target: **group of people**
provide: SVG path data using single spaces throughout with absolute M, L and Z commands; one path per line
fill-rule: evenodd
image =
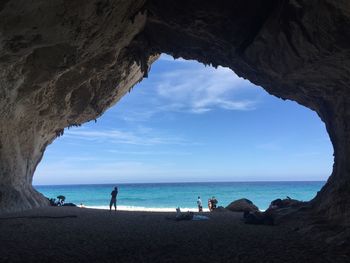
M 212 198 L 208 199 L 208 205 L 209 211 L 212 211 L 217 208 L 217 205 L 218 201 L 215 197 L 214 195 Z M 200 197 L 199 195 L 197 201 L 198 211 L 201 212 L 203 211 L 203 207 L 202 202 Z
M 112 206 L 114 206 L 115 212 L 117 209 L 117 202 L 118 188 L 117 185 L 111 193 L 111 198 L 109 208 L 110 206 L 110 211 L 112 210 Z M 217 199 L 213 196 L 212 198 L 208 199 L 208 205 L 209 211 L 213 211 L 217 207 L 217 203 L 218 203 Z M 200 197 L 199 195 L 197 201 L 198 211 L 201 212 L 203 211 L 203 205 Z

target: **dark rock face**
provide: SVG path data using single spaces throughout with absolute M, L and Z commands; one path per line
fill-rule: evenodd
M 54 1 L 8 1 L 0 6 L 0 177 L 0 211 L 18 210 L 47 205 L 47 200 L 33 189 L 31 185 L 33 173 L 42 156 L 46 146 L 63 133 L 65 127 L 77 125 L 98 117 L 109 107 L 118 101 L 143 75 L 138 55 L 129 46 L 131 41 L 144 28 L 146 16 L 136 12 L 143 5 L 143 1 L 116 1 L 112 4 L 108 1 Z M 142 63 L 144 69 L 154 58 L 148 56 Z
M 293 100 L 317 112 L 325 124 L 334 147 L 334 170 L 326 185 L 311 203 L 313 210 L 334 220 L 347 221 L 350 215 L 350 103 L 349 99 L 350 69 L 350 3 L 346 0 L 333 1 L 329 0 L 240 0 L 232 1 L 180 0 L 176 1 L 148 0 L 128 1 L 124 0 L 74 1 L 59 0 L 43 1 L 23 1 L 7 0 L 0 3 L 0 201 L 0 211 L 10 211 L 46 205 L 45 199 L 33 190 L 31 184 L 33 173 L 42 156 L 46 146 L 62 133 L 65 127 L 77 125 L 98 117 L 109 107 L 115 103 L 138 81 L 147 73 L 149 66 L 161 52 L 188 59 L 195 59 L 203 63 L 229 67 L 239 75 L 264 88 L 271 94 L 281 98 Z
M 304 203 L 304 202 L 286 197 L 288 198 L 282 199 L 276 199 L 271 202 L 269 207 L 268 210 L 280 209 L 281 208 L 298 207 L 303 205 Z
M 230 203 L 226 208 L 227 209 L 234 212 L 255 212 L 259 211 L 258 207 L 253 204 L 250 200 L 244 198 L 242 199 L 236 200 Z

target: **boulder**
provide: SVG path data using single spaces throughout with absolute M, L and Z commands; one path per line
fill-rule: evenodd
M 298 200 L 292 199 L 291 198 L 287 196 L 285 199 L 278 199 L 274 200 L 271 202 L 268 210 L 275 209 L 285 208 L 290 207 L 295 207 L 299 206 L 303 204 L 303 202 Z
M 234 212 L 255 212 L 259 211 L 258 207 L 253 204 L 253 202 L 247 199 L 243 198 L 243 199 L 236 200 L 230 203 L 226 208 L 227 209 Z

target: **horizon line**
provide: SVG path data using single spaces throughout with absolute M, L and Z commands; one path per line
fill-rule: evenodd
M 258 183 L 269 182 L 280 183 L 289 182 L 289 183 L 293 182 L 297 182 L 301 183 L 302 182 L 306 183 L 311 182 L 327 182 L 327 180 L 257 180 L 255 181 L 189 181 L 185 182 L 181 181 L 175 182 L 134 182 L 126 183 L 128 182 L 112 183 L 83 183 L 61 184 L 33 184 L 34 188 L 36 186 L 73 186 L 94 185 L 129 185 L 134 184 L 132 185 L 139 184 L 180 184 L 178 183 L 186 184 L 207 183 Z

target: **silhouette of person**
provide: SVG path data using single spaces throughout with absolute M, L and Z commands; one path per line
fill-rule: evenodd
M 218 201 L 215 197 L 214 195 L 211 199 L 211 203 L 212 209 L 213 210 L 217 208 L 217 205 Z
M 202 212 L 203 211 L 202 202 L 200 198 L 200 196 L 198 196 L 197 203 L 199 212 Z
M 116 212 L 117 209 L 117 204 L 116 206 L 117 201 L 118 189 L 117 185 L 111 193 L 110 208 L 110 212 L 112 208 L 112 206 L 113 204 Z
M 212 208 L 212 199 L 208 199 L 208 205 L 209 211 L 210 211 L 214 210 Z

